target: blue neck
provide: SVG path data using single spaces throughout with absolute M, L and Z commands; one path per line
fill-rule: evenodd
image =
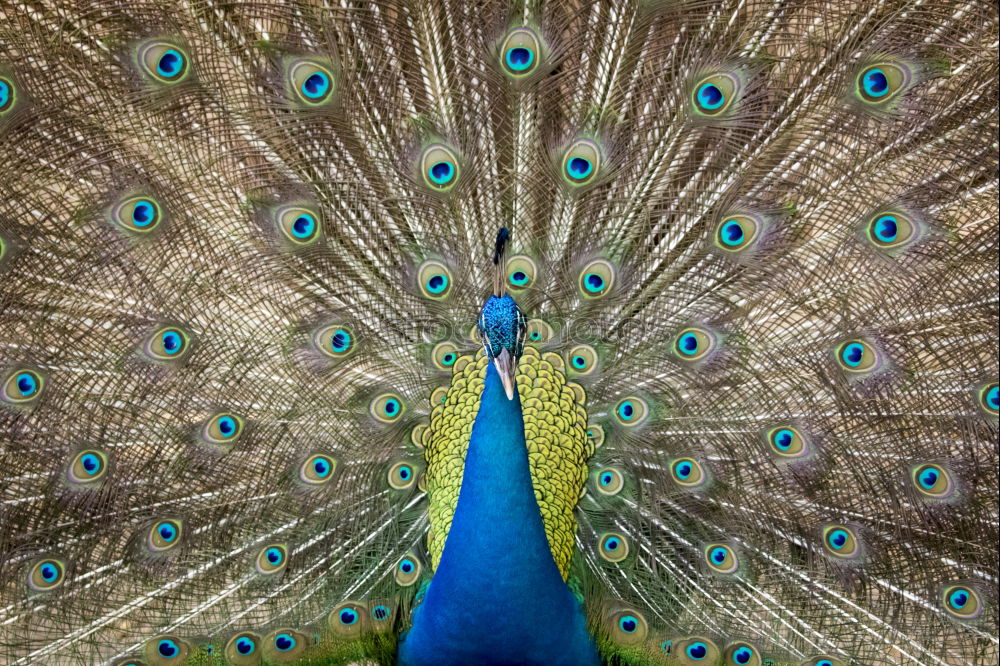
M 480 406 L 471 435 L 458 502 L 444 551 L 422 604 L 414 611 L 412 628 L 400 646 L 400 663 L 409 666 L 465 664 L 533 664 L 579 666 L 595 666 L 599 663 L 593 643 L 586 630 L 581 607 L 563 580 L 553 560 L 532 486 L 519 395 L 508 401 L 495 368 L 489 363 Z

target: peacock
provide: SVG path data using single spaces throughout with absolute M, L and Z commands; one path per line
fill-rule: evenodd
M 996 665 L 1000 659 L 998 632 L 998 8 L 987 0 L 91 0 L 0 0 L 0 664 L 241 665 L 264 664 L 634 666 Z

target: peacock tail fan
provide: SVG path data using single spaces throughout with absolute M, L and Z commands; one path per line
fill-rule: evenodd
M 986 0 L 616 0 L 140 1 L 3 0 L 0 9 L 0 655 L 2 664 L 541 664 L 676 665 L 995 664 L 998 660 L 998 13 Z M 483 520 L 507 504 L 531 510 Z

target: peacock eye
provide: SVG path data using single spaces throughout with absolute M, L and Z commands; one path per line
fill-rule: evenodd
M 980 388 L 978 394 L 980 408 L 987 414 L 995 416 L 1000 412 L 1000 389 L 997 382 L 993 382 L 985 385 Z
M 101 451 L 94 449 L 77 452 L 70 462 L 67 468 L 67 476 L 70 481 L 77 484 L 92 484 L 100 480 L 106 474 L 108 463 L 107 455 Z
M 140 46 L 137 52 L 140 70 L 151 80 L 163 84 L 171 85 L 183 81 L 189 73 L 189 56 L 183 48 L 173 43 L 162 41 L 151 41 Z
M 181 541 L 183 526 L 181 520 L 170 519 L 159 521 L 150 526 L 147 532 L 146 543 L 149 550 L 156 552 L 164 552 L 175 548 Z
M 157 651 L 160 656 L 170 659 L 174 658 L 179 654 L 180 650 L 176 642 L 170 639 L 160 639 L 157 644 Z
M 568 148 L 562 157 L 562 171 L 564 179 L 568 184 L 575 186 L 584 185 L 593 181 L 602 165 L 600 148 L 595 142 L 585 139 L 579 139 Z
M 648 631 L 648 625 L 643 615 L 636 610 L 630 608 L 611 613 L 607 618 L 611 636 L 618 643 L 629 646 L 641 644 L 646 638 Z
M 674 482 L 683 487 L 689 489 L 694 489 L 704 485 L 707 481 L 707 476 L 704 467 L 697 461 L 692 458 L 685 457 L 673 460 L 669 465 L 669 469 Z
M 900 248 L 911 243 L 917 234 L 917 227 L 914 221 L 900 212 L 879 213 L 872 217 L 868 226 L 868 235 L 871 242 L 878 248 L 887 250 Z
M 674 342 L 673 349 L 678 358 L 687 361 L 700 361 L 713 352 L 717 344 L 717 339 L 713 332 L 707 329 L 698 327 L 690 327 L 678 332 Z
M 952 495 L 955 489 L 955 483 L 949 471 L 944 466 L 933 464 L 924 464 L 912 468 L 911 478 L 913 485 L 920 494 L 933 499 L 943 499 Z
M 151 359 L 162 361 L 174 361 L 184 357 L 190 346 L 190 336 L 183 330 L 176 327 L 166 327 L 158 330 L 149 338 L 144 347 L 145 352 Z
M 146 196 L 133 196 L 125 199 L 112 206 L 110 213 L 111 221 L 120 229 L 128 233 L 141 235 L 147 234 L 157 228 L 163 217 L 160 206 L 154 198 Z
M 254 633 L 248 632 L 243 632 L 232 637 L 227 643 L 224 649 L 224 654 L 228 661 L 235 664 L 254 663 L 241 661 L 241 657 L 247 657 L 256 653 L 259 645 L 260 637 Z
M 244 421 L 242 417 L 229 413 L 222 413 L 209 418 L 202 430 L 202 439 L 208 443 L 218 445 L 231 444 L 241 436 L 244 426 Z
M 726 217 L 717 225 L 714 240 L 717 247 L 727 252 L 735 253 L 743 251 L 754 245 L 760 234 L 763 225 L 752 216 L 741 214 Z
M 0 115 L 3 115 L 12 109 L 17 100 L 16 89 L 12 81 L 5 77 L 0 76 Z
M 287 77 L 289 87 L 300 101 L 309 106 L 315 107 L 330 101 L 334 88 L 334 77 L 329 68 L 325 66 L 318 61 L 310 59 L 294 61 L 287 69 Z
M 343 325 L 335 324 L 322 327 L 315 331 L 312 337 L 313 345 L 322 353 L 330 358 L 339 359 L 345 358 L 353 352 L 355 345 L 355 338 L 351 329 Z
M 43 376 L 33 370 L 23 369 L 10 373 L 3 385 L 3 401 L 13 405 L 23 405 L 34 401 L 42 394 L 44 386 Z
M 586 434 L 588 439 L 593 442 L 595 449 L 600 447 L 603 445 L 605 438 L 605 433 L 604 428 L 597 424 L 588 424 Z
M 648 407 L 646 402 L 640 398 L 636 397 L 627 397 L 619 402 L 615 408 L 615 416 L 617 421 L 622 425 L 632 427 L 644 422 L 648 413 Z
M 739 559 L 733 549 L 729 546 L 725 544 L 709 544 L 704 550 L 706 563 L 712 571 L 723 574 L 733 574 L 739 567 Z
M 860 540 L 855 530 L 847 526 L 841 525 L 831 525 L 824 528 L 822 533 L 824 547 L 829 554 L 837 558 L 855 558 L 861 553 Z
M 432 351 L 431 355 L 434 366 L 439 370 L 446 371 L 450 370 L 455 364 L 458 358 L 457 346 L 453 343 L 445 341 L 436 345 Z
M 537 275 L 537 265 L 531 258 L 524 255 L 517 255 L 509 258 L 506 264 L 507 281 L 510 288 L 516 290 L 525 289 L 533 285 Z
M 336 468 L 336 460 L 328 455 L 322 454 L 315 454 L 308 457 L 301 465 L 299 469 L 299 479 L 305 483 L 313 486 L 325 484 L 330 481 Z
M 546 342 L 554 336 L 554 332 L 551 326 L 545 321 L 538 319 L 530 319 L 527 324 L 525 338 L 532 343 L 537 343 Z
M 417 272 L 420 289 L 426 297 L 436 300 L 444 299 L 449 294 L 451 287 L 451 273 L 447 266 L 440 261 L 430 260 L 422 263 Z
M 413 466 L 405 462 L 397 462 L 389 469 L 387 477 L 389 485 L 394 489 L 400 490 L 412 487 L 416 479 L 416 472 Z
M 419 580 L 422 569 L 422 566 L 419 560 L 411 555 L 406 555 L 398 561 L 394 575 L 394 579 L 397 584 L 403 587 L 408 587 L 413 585 Z
M 968 620 L 978 617 L 983 611 L 983 605 L 978 593 L 970 587 L 963 585 L 950 585 L 943 588 L 941 595 L 941 600 L 946 611 L 957 619 Z
M 607 561 L 617 563 L 625 559 L 629 553 L 629 545 L 624 536 L 618 533 L 608 533 L 601 536 L 599 543 L 599 553 L 601 557 Z
M 501 65 L 506 74 L 514 78 L 522 78 L 530 75 L 537 69 L 541 53 L 540 41 L 535 33 L 530 29 L 522 27 L 513 30 L 508 34 L 501 47 Z
M 856 88 L 859 98 L 866 103 L 878 105 L 884 104 L 898 95 L 909 86 L 912 75 L 907 67 L 894 63 L 884 62 L 870 65 L 862 69 L 857 76 Z
M 727 72 L 717 72 L 700 80 L 694 87 L 692 93 L 692 102 L 695 112 L 701 116 L 712 117 L 717 117 L 726 113 L 732 106 L 741 89 L 741 83 L 735 75 Z
M 839 364 L 847 373 L 869 373 L 878 367 L 880 360 L 878 352 L 870 343 L 862 339 L 853 339 L 842 343 L 837 347 L 836 357 Z
M 331 611 L 328 617 L 329 628 L 336 634 L 347 637 L 352 637 L 361 633 L 363 623 L 361 619 L 369 614 L 366 605 L 359 602 L 347 601 L 339 605 Z
M 598 357 L 596 350 L 592 346 L 582 344 L 574 347 L 569 351 L 566 357 L 567 364 L 571 373 L 579 375 L 587 375 L 591 374 L 596 370 Z
M 370 412 L 373 417 L 384 423 L 392 423 L 399 419 L 405 409 L 402 400 L 397 394 L 387 393 L 376 397 L 372 401 L 370 407 Z
M 268 576 L 282 572 L 287 564 L 287 547 L 283 544 L 269 544 L 260 549 L 255 560 L 255 568 L 260 574 Z
M 35 562 L 30 568 L 28 574 L 28 584 L 31 589 L 37 592 L 47 592 L 53 590 L 61 585 L 65 582 L 65 578 L 66 568 L 65 563 L 58 559 L 52 558 L 47 558 Z
M 779 456 L 788 458 L 801 457 L 808 451 L 808 442 L 798 429 L 790 426 L 771 429 L 767 435 L 767 440 L 773 452 Z
M 265 663 L 271 663 L 271 660 L 287 663 L 291 660 L 298 659 L 310 646 L 309 636 L 290 628 L 283 628 L 275 631 L 270 634 L 262 641 Z M 269 661 L 267 652 L 272 655 Z
M 597 471 L 595 478 L 596 480 L 596 488 L 598 492 L 604 495 L 611 496 L 618 494 L 624 487 L 624 478 L 621 472 L 614 468 L 605 468 Z
M 442 144 L 433 144 L 424 150 L 420 161 L 421 167 L 421 174 L 425 182 L 433 191 L 444 192 L 452 189 L 459 180 L 461 167 L 457 156 L 453 150 Z
M 280 206 L 272 211 L 274 222 L 283 239 L 288 243 L 290 248 L 301 248 L 312 244 L 320 238 L 322 230 L 318 212 L 313 209 L 298 205 Z
M 619 620 L 619 627 L 624 633 L 631 634 L 637 630 L 639 625 L 637 618 L 631 615 L 624 615 Z
M 736 643 L 726 648 L 726 664 L 735 664 L 741 666 L 759 666 L 761 662 L 755 649 L 746 643 Z
M 704 660 L 708 654 L 708 646 L 703 642 L 697 641 L 687 645 L 685 652 L 688 657 L 694 660 Z

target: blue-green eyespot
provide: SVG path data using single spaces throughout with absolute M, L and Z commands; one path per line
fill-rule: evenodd
M 615 643 L 626 646 L 638 645 L 644 642 L 648 634 L 648 625 L 644 615 L 634 608 L 625 608 L 607 614 L 607 622 L 610 636 Z
M 79 487 L 91 487 L 98 486 L 108 471 L 109 463 L 107 454 L 98 449 L 84 449 L 74 454 L 66 468 L 67 481 Z
M 598 363 L 598 356 L 597 352 L 593 347 L 584 344 L 580 344 L 571 348 L 566 354 L 565 358 L 569 373 L 577 375 L 590 375 L 597 369 Z
M 397 394 L 391 393 L 385 393 L 376 397 L 371 401 L 370 408 L 371 415 L 379 421 L 386 423 L 392 423 L 399 419 L 405 408 L 403 401 Z
M 310 207 L 298 205 L 290 205 L 277 207 L 272 213 L 275 224 L 285 242 L 289 243 L 293 247 L 302 247 L 310 245 L 317 241 L 322 235 L 321 219 L 318 211 Z
M 287 83 L 288 87 L 300 102 L 310 107 L 320 106 L 330 101 L 335 89 L 335 79 L 330 67 L 316 59 L 303 58 L 294 61 L 289 64 L 286 70 Z
M 896 97 L 908 87 L 912 80 L 912 72 L 903 63 L 891 62 L 872 63 L 858 72 L 855 83 L 857 97 L 866 103 L 873 105 L 882 105 Z
M 156 361 L 177 361 L 185 357 L 191 347 L 191 339 L 188 333 L 179 327 L 171 326 L 166 326 L 154 332 L 144 344 L 144 350 L 147 356 Z
M 410 552 L 397 562 L 394 574 L 394 579 L 397 584 L 403 587 L 408 587 L 413 585 L 419 580 L 422 569 L 422 562 Z
M 942 587 L 940 594 L 940 601 L 945 610 L 952 616 L 961 620 L 971 620 L 980 616 L 984 609 L 984 604 L 978 592 L 970 586 L 961 584 L 953 584 Z
M 435 300 L 442 300 L 448 296 L 452 287 L 452 275 L 450 270 L 443 262 L 435 260 L 428 260 L 421 264 L 417 271 L 418 286 L 425 297 Z
M 169 518 L 156 521 L 147 528 L 146 535 L 146 545 L 149 551 L 160 553 L 175 549 L 182 543 L 184 535 L 184 525 L 182 520 L 174 518 Z
M 458 349 L 456 345 L 449 341 L 444 341 L 436 344 L 431 353 L 431 357 L 435 368 L 444 371 L 451 371 L 459 357 Z
M 0 75 L 0 116 L 4 115 L 13 109 L 17 101 L 17 89 L 13 81 L 9 78 Z
M 872 215 L 869 220 L 866 231 L 869 241 L 877 248 L 885 251 L 900 250 L 914 243 L 919 237 L 921 229 L 916 220 L 900 211 L 890 210 L 885 210 Z
M 623 399 L 616 404 L 614 411 L 614 415 L 617 422 L 623 426 L 632 427 L 643 423 L 648 415 L 648 404 L 641 398 L 635 396 L 631 396 Z
M 929 463 L 912 466 L 910 477 L 913 486 L 922 497 L 937 500 L 947 499 L 955 493 L 957 486 L 956 480 L 948 469 L 942 465 Z
M 287 565 L 288 559 L 288 550 L 287 545 L 279 543 L 265 545 L 265 546 L 259 549 L 255 562 L 255 567 L 258 573 L 267 576 L 273 576 L 278 574 L 284 570 Z
M 22 368 L 8 373 L 2 385 L 2 393 L 0 399 L 7 404 L 20 407 L 29 405 L 38 399 L 44 391 L 45 381 L 42 374 L 32 369 Z
M 433 144 L 424 149 L 420 161 L 420 172 L 424 181 L 433 191 L 444 192 L 451 190 L 459 181 L 461 174 L 461 166 L 457 154 L 449 147 L 442 144 Z
M 299 465 L 298 474 L 298 479 L 309 486 L 320 486 L 328 484 L 333 478 L 337 467 L 337 460 L 330 455 L 322 453 L 317 453 L 309 456 Z
M 154 82 L 167 85 L 173 85 L 179 83 L 188 77 L 190 70 L 190 58 L 186 50 L 179 45 L 171 42 L 159 40 L 152 40 L 144 43 L 139 46 L 136 53 L 140 71 L 149 79 Z
M 351 327 L 341 324 L 332 324 L 317 329 L 312 336 L 313 345 L 324 355 L 334 359 L 341 359 L 347 357 L 354 351 L 356 344 L 356 337 Z
M 401 461 L 392 465 L 388 471 L 387 478 L 389 484 L 391 488 L 399 490 L 407 489 L 412 487 L 416 481 L 417 477 L 417 471 L 413 465 L 408 462 Z
M 602 156 L 600 148 L 596 142 L 586 139 L 579 139 L 568 148 L 563 155 L 561 163 L 561 169 L 564 181 L 573 186 L 580 186 L 590 183 L 598 174 L 602 166 Z
M 716 247 L 726 252 L 733 253 L 739 253 L 751 247 L 758 240 L 761 230 L 762 224 L 753 216 L 745 214 L 734 214 L 723 218 L 716 226 L 714 240 Z
M 599 298 L 608 294 L 614 286 L 616 275 L 615 267 L 611 262 L 604 259 L 596 259 L 587 264 L 579 273 L 579 286 L 580 292 L 584 298 L 591 299 Z
M 740 565 L 739 558 L 735 550 L 729 545 L 722 543 L 714 543 L 704 546 L 704 554 L 705 562 L 712 571 L 723 574 L 731 574 L 737 571 Z
M 366 604 L 356 601 L 345 601 L 333 609 L 328 616 L 328 626 L 335 635 L 343 637 L 353 637 L 361 634 L 369 616 L 369 611 Z
M 691 102 L 694 110 L 697 114 L 708 117 L 718 117 L 730 110 L 741 92 L 742 85 L 740 79 L 731 72 L 717 72 L 701 79 L 694 85 L 691 95 Z
M 605 561 L 616 563 L 620 562 L 627 558 L 629 553 L 629 544 L 625 537 L 621 534 L 612 532 L 600 536 L 598 553 Z
M 247 666 L 259 664 L 259 656 L 261 641 L 261 637 L 257 634 L 245 631 L 233 636 L 228 640 L 224 649 L 224 655 L 228 663 L 238 666 Z
M 727 666 L 761 666 L 763 662 L 760 652 L 755 646 L 743 641 L 738 641 L 728 644 L 724 651 L 724 664 Z
M 824 527 L 822 531 L 823 546 L 827 553 L 839 559 L 851 559 L 859 557 L 862 553 L 861 540 L 855 529 L 849 526 L 840 524 L 832 524 Z
M 46 557 L 36 561 L 29 567 L 27 582 L 30 589 L 35 592 L 49 592 L 61 586 L 66 581 L 66 564 L 62 559 L 55 557 Z
M 625 482 L 624 477 L 620 470 L 612 467 L 605 467 L 597 470 L 594 474 L 594 485 L 596 489 L 600 494 L 608 496 L 617 495 L 624 488 Z
M 525 289 L 534 285 L 538 272 L 537 265 L 534 260 L 525 255 L 515 255 L 508 259 L 506 265 L 507 284 L 509 288 L 515 291 Z
M 121 230 L 134 236 L 146 235 L 155 230 L 160 224 L 164 216 L 161 207 L 155 198 L 144 195 L 127 197 L 111 207 L 110 212 L 111 221 Z
M 514 79 L 528 77 L 536 71 L 541 60 L 541 42 L 535 32 L 525 27 L 519 27 L 509 32 L 502 44 L 500 50 L 500 64 L 503 72 Z

